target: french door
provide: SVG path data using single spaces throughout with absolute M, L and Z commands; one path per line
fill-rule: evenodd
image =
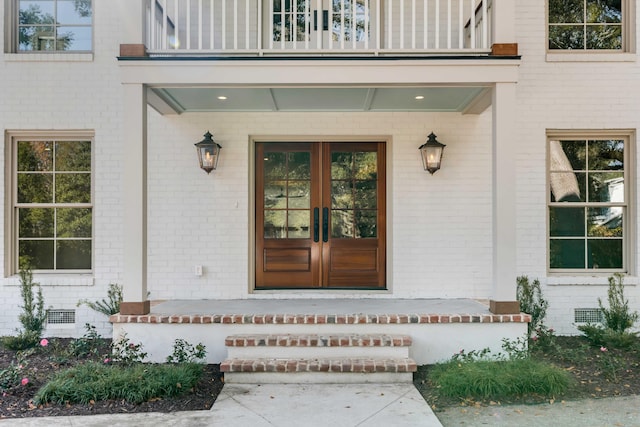
M 261 142 L 256 145 L 256 288 L 341 288 L 378 289 L 386 287 L 386 231 L 385 144 L 380 142 Z
M 267 8 L 265 31 L 267 46 L 273 49 L 359 49 L 368 48 L 371 40 L 375 11 L 370 5 L 370 0 L 269 0 Z

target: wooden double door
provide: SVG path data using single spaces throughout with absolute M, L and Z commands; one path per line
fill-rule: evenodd
M 381 142 L 260 142 L 256 147 L 256 289 L 301 288 L 381 289 L 386 287 L 386 231 L 385 144 Z

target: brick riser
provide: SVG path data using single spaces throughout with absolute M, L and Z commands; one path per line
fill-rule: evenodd
M 292 373 L 318 372 L 349 373 L 401 373 L 414 372 L 418 369 L 414 360 L 406 358 L 394 359 L 328 359 L 318 358 L 313 360 L 303 359 L 233 359 L 224 361 L 220 366 L 220 370 L 226 373 L 241 372 L 245 373 L 250 372 L 256 373 L 265 372 Z

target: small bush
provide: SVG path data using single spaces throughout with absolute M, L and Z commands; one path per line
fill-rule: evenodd
M 531 321 L 528 325 L 528 335 L 530 338 L 535 330 L 544 329 L 544 320 L 548 306 L 548 301 L 543 298 L 542 292 L 539 280 L 535 279 L 531 284 L 527 276 L 519 276 L 517 279 L 517 298 L 519 302 L 521 311 L 531 315 Z
M 2 343 L 6 348 L 17 351 L 23 350 L 36 347 L 40 340 L 40 334 L 34 331 L 21 331 L 18 335 L 14 336 L 7 336 L 2 338 Z
M 86 323 L 85 326 L 86 331 L 82 338 L 71 341 L 69 345 L 69 354 L 75 357 L 86 357 L 93 356 L 91 357 L 99 356 L 102 349 L 102 336 L 97 331 L 95 326 Z
M 147 353 L 142 351 L 143 345 L 130 342 L 125 332 L 120 339 L 112 343 L 111 354 L 111 361 L 125 365 L 129 365 L 137 363 L 143 362 L 147 355 Z
M 80 300 L 77 304 L 77 306 L 86 305 L 90 308 L 96 311 L 104 314 L 108 316 L 119 313 L 120 309 L 120 305 L 123 299 L 122 290 L 122 285 L 110 284 L 108 290 L 107 299 L 92 302 L 86 299 Z
M 63 371 L 57 374 L 35 394 L 34 401 L 36 405 L 51 403 L 63 404 L 70 403 L 88 404 L 91 402 L 116 399 L 138 404 L 154 398 L 162 398 L 176 396 L 194 387 L 197 383 L 202 374 L 202 364 L 158 365 L 138 364 L 126 366 L 118 365 L 110 365 L 91 362 Z
M 176 339 L 173 348 L 173 353 L 166 358 L 167 363 L 195 363 L 204 359 L 206 355 L 206 351 L 205 347 L 202 343 L 198 343 L 195 347 L 186 341 L 181 339 Z

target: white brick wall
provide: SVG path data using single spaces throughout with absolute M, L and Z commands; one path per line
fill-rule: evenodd
M 450 113 L 220 113 L 161 116 L 149 111 L 149 289 L 151 299 L 249 298 L 250 172 L 250 135 L 384 135 L 389 137 L 389 268 L 392 293 L 379 297 L 462 298 L 488 298 L 491 294 L 491 110 L 479 116 Z M 517 0 L 519 52 L 523 56 L 518 87 L 518 155 L 517 204 L 518 273 L 541 279 L 550 307 L 547 324 L 564 333 L 572 333 L 573 307 L 597 307 L 597 296 L 606 297 L 606 277 L 558 279 L 546 276 L 546 219 L 545 135 L 546 129 L 637 129 L 640 124 L 640 67 L 634 62 L 546 62 L 544 2 Z M 73 61 L 53 61 L 44 56 L 25 57 L 18 55 L 3 55 L 0 60 L 0 130 L 60 129 L 85 129 L 95 131 L 94 168 L 94 275 L 89 278 L 40 276 L 47 306 L 72 310 L 80 298 L 99 299 L 106 297 L 108 283 L 122 283 L 122 220 L 127 208 L 122 204 L 121 153 L 122 107 L 119 70 L 117 62 L 120 22 L 109 2 L 95 2 L 95 56 L 72 55 Z M 15 278 L 0 279 L 0 335 L 10 333 L 17 325 L 20 300 Z M 223 146 L 219 169 L 208 176 L 196 166 L 195 144 L 207 129 Z M 432 176 L 422 170 L 417 149 L 432 130 L 446 145 L 443 168 Z M 111 327 L 101 316 L 82 306 L 77 309 L 77 327 L 69 333 L 82 335 L 84 322 L 94 323 L 105 336 Z M 636 308 L 640 297 L 637 285 L 627 290 Z M 193 266 L 204 265 L 204 276 L 195 277 Z M 331 294 L 357 298 L 357 293 Z M 638 185 L 634 182 L 633 195 L 637 200 Z M 0 192 L 5 186 L 0 175 Z M 633 270 L 639 270 L 635 256 Z M 304 296 L 327 296 L 319 293 Z

